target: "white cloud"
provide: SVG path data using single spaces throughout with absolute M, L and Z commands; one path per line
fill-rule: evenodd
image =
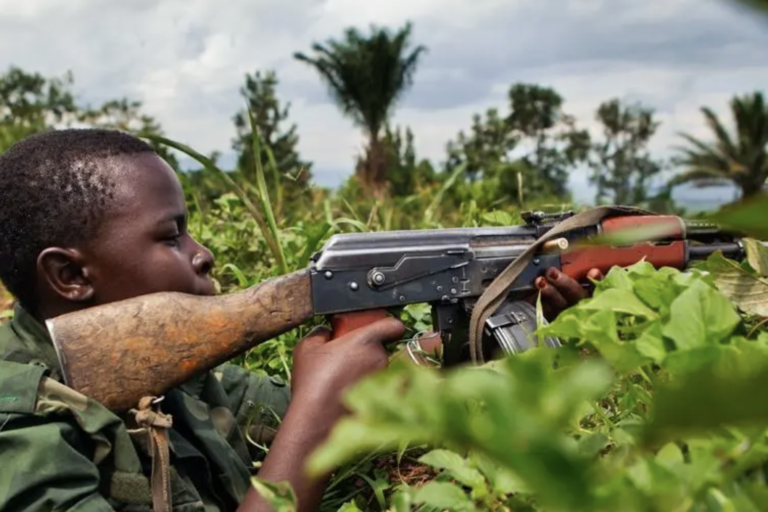
M 292 102 L 292 120 L 298 124 L 303 156 L 315 162 L 317 181 L 334 185 L 351 170 L 354 156 L 364 142 L 349 120 L 342 118 L 312 70 L 291 58 L 294 51 L 306 51 L 311 43 L 340 35 L 345 27 L 354 25 L 364 29 L 371 24 L 394 26 L 413 20 L 415 42 L 429 46 L 414 87 L 397 112 L 394 122 L 412 126 L 420 155 L 441 162 L 446 142 L 471 124 L 471 115 L 491 107 L 506 108 L 506 90 L 515 81 L 533 81 L 554 87 L 565 96 L 567 109 L 577 115 L 582 124 L 594 128 L 594 111 L 599 103 L 613 95 L 657 107 L 662 125 L 653 147 L 660 151 L 676 143 L 679 129 L 706 136 L 698 108 L 706 104 L 723 113 L 732 94 L 766 88 L 768 59 L 764 54 L 768 25 L 760 25 L 725 0 L 472 0 L 367 0 L 362 8 L 357 0 L 228 1 L 225 5 L 208 0 L 139 0 L 117 3 L 106 0 L 27 0 L 0 0 L 0 70 L 12 65 L 54 76 L 72 69 L 81 98 L 93 104 L 122 94 L 141 100 L 171 136 L 204 151 L 229 151 L 233 130 L 231 118 L 241 105 L 238 92 L 244 73 L 275 68 L 281 81 L 280 98 Z M 573 186 L 586 194 L 582 175 Z

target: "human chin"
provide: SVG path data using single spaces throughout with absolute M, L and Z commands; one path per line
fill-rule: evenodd
M 198 281 L 195 294 L 202 296 L 212 296 L 216 294 L 216 290 L 213 281 L 210 277 L 206 277 L 208 278 L 203 278 Z

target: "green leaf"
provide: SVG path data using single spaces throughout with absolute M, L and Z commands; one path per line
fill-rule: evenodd
M 667 355 L 667 351 L 662 338 L 662 324 L 659 322 L 655 322 L 647 324 L 641 335 L 633 342 L 638 353 L 652 360 L 656 363 L 661 363 Z
M 616 246 L 624 246 L 664 239 L 674 236 L 680 229 L 679 223 L 675 223 L 655 224 L 624 228 L 607 233 L 603 233 L 579 240 L 573 247 Z
M 706 267 L 713 276 L 717 287 L 725 296 L 739 307 L 744 312 L 768 318 L 768 280 L 757 276 L 747 271 L 734 261 L 725 258 L 718 252 L 709 257 L 706 262 Z M 754 263 L 759 267 L 763 265 L 761 256 L 754 256 Z
M 718 212 L 712 215 L 712 219 L 723 227 L 729 229 L 745 233 L 747 235 L 759 239 L 768 239 L 768 225 L 765 221 L 768 216 L 768 194 L 762 193 L 732 205 L 723 208 Z
M 604 291 L 590 300 L 585 300 L 576 307 L 587 310 L 607 310 L 619 313 L 623 313 L 650 319 L 658 318 L 658 314 L 638 299 L 636 295 L 630 291 L 625 289 L 609 289 Z
M 338 512 L 362 512 L 353 501 L 351 501 L 343 504 L 338 510 Z
M 393 496 L 391 502 L 394 508 L 395 512 L 411 512 L 412 510 L 411 506 L 412 500 L 411 493 L 401 491 L 397 491 Z
M 263 480 L 256 477 L 250 478 L 253 486 L 259 494 L 270 506 L 276 512 L 296 512 L 297 508 L 296 497 L 292 488 L 288 482 L 284 482 L 274 483 Z
M 677 297 L 671 307 L 671 320 L 663 327 L 663 334 L 674 342 L 677 348 L 682 350 L 704 345 L 708 343 L 718 343 L 727 337 L 741 321 L 739 316 L 733 306 L 724 295 L 701 281 L 694 281 L 691 286 Z
M 660 462 L 671 469 L 674 469 L 675 467 L 684 463 L 684 457 L 678 445 L 674 443 L 668 443 L 661 448 L 656 456 L 656 461 Z
M 683 374 L 672 380 L 658 385 L 654 394 L 652 420 L 645 429 L 644 436 L 649 442 L 660 442 L 681 436 L 704 435 L 711 434 L 714 429 L 729 426 L 756 426 L 764 429 L 768 421 L 768 402 L 757 390 L 767 389 L 768 383 L 768 358 L 763 357 L 761 361 L 755 361 L 754 354 L 748 352 L 736 355 L 736 366 L 741 371 L 733 371 L 731 367 L 720 367 L 715 363 L 703 366 L 697 370 Z
M 516 224 L 515 220 L 512 215 L 507 212 L 499 210 L 495 210 L 488 213 L 483 214 L 482 219 L 487 223 L 494 226 L 511 226 Z
M 597 456 L 601 450 L 605 448 L 610 442 L 609 437 L 603 433 L 595 432 L 586 435 L 579 440 L 579 451 L 586 456 L 591 457 Z
M 431 481 L 416 490 L 413 495 L 413 502 L 425 504 L 435 507 L 441 510 L 464 511 L 471 511 L 476 510 L 475 505 L 461 488 L 451 483 L 443 482 Z
M 245 275 L 241 269 L 232 263 L 227 263 L 222 266 L 222 271 L 226 270 L 230 270 L 234 274 L 238 281 L 239 286 L 243 288 L 248 287 L 250 283 Z
M 747 262 L 761 277 L 768 277 L 768 250 L 763 242 L 750 238 L 744 238 L 742 241 L 746 255 Z
M 442 449 L 437 449 L 429 452 L 419 458 L 419 462 L 427 464 L 437 469 L 442 469 L 448 471 L 456 480 L 470 488 L 482 488 L 485 484 L 485 480 L 479 471 L 469 466 L 468 462 L 459 455 L 453 452 Z

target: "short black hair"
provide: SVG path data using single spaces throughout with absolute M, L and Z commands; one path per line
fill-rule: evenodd
M 98 164 L 101 159 L 116 156 L 152 152 L 151 146 L 130 134 L 115 130 L 99 129 L 62 129 L 47 131 L 30 136 L 16 143 L 0 156 L 0 279 L 24 307 L 35 305 L 36 271 L 36 259 L 46 247 L 78 244 L 95 236 L 102 222 L 105 209 L 114 197 L 115 179 Z

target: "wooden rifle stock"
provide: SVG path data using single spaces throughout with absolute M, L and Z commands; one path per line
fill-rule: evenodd
M 221 296 L 201 296 L 162 292 L 96 307 L 50 319 L 46 322 L 59 358 L 67 385 L 119 413 L 136 406 L 143 396 L 157 396 L 199 374 L 208 371 L 259 344 L 299 326 L 313 317 L 309 271 L 305 269 L 266 281 L 245 290 Z

